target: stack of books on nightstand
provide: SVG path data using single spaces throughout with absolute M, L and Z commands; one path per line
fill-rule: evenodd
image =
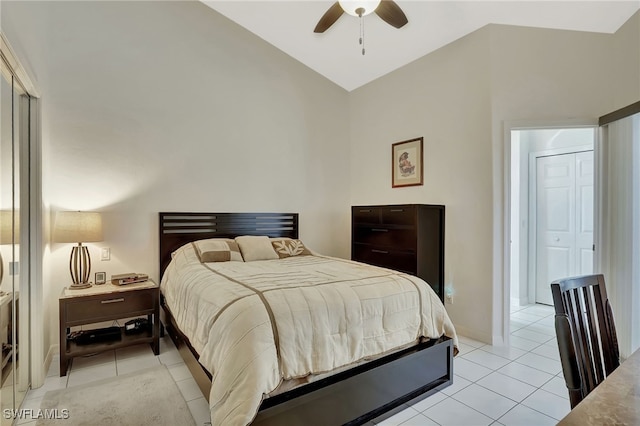
M 147 281 L 149 278 L 147 274 L 135 273 L 127 273 L 123 274 L 112 275 L 111 280 L 112 285 L 123 285 L 142 282 Z

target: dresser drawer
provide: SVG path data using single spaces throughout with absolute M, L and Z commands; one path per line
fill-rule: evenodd
M 444 255 L 445 205 L 401 204 L 352 206 L 352 260 L 410 273 L 430 283 L 440 298 L 444 301 Z
M 128 291 L 120 293 L 113 293 L 98 297 L 88 297 L 69 300 L 65 305 L 67 323 L 80 322 L 88 323 L 92 321 L 99 322 L 113 318 L 122 317 L 123 314 L 129 315 L 144 311 L 152 311 L 156 305 L 158 289 L 149 289 L 151 290 L 132 291 Z
M 354 244 L 352 248 L 352 259 L 357 261 L 391 269 L 416 275 L 416 254 L 414 253 L 390 250 L 380 247 L 371 246 L 362 244 Z
M 352 219 L 353 223 L 377 224 L 380 223 L 380 216 L 381 212 L 380 208 L 376 207 L 368 207 L 365 206 L 361 207 L 352 207 Z
M 381 220 L 383 224 L 404 225 L 415 225 L 416 221 L 415 206 L 389 206 L 380 208 L 381 212 Z
M 396 249 L 411 250 L 415 250 L 416 244 L 416 235 L 415 230 L 411 228 L 405 229 L 397 229 L 380 226 L 354 226 L 353 231 L 353 243 L 361 243 L 379 246 L 392 247 Z

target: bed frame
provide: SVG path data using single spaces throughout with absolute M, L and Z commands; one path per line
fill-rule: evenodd
M 444 337 L 438 340 L 424 342 L 412 347 L 264 400 L 252 425 L 304 424 L 309 425 L 359 425 L 395 414 L 409 401 L 422 399 L 453 383 L 453 348 L 451 339 Z M 206 238 L 232 238 L 242 235 L 266 235 L 272 237 L 283 237 L 298 238 L 298 213 L 203 213 L 175 212 L 171 213 L 159 213 L 160 251 L 160 278 L 170 262 L 172 251 L 189 242 Z M 171 313 L 161 296 L 162 311 L 161 316 L 162 322 L 206 398 L 210 394 L 211 374 L 197 362 L 198 354 L 191 346 L 187 337 L 179 330 Z

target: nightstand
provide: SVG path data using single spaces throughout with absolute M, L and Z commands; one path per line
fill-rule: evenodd
M 150 280 L 145 282 L 116 286 L 109 283 L 101 285 L 95 285 L 87 289 L 71 290 L 65 287 L 59 299 L 60 329 L 60 376 L 65 376 L 71 361 L 73 357 L 91 354 L 120 348 L 136 344 L 149 343 L 153 350 L 154 354 L 159 355 L 159 338 L 160 330 L 159 307 L 159 286 L 154 282 Z M 125 334 L 122 328 L 124 324 L 120 324 L 120 339 L 116 340 L 83 344 L 79 344 L 68 338 L 71 327 L 142 316 L 147 316 L 150 325 L 150 329 L 139 334 Z

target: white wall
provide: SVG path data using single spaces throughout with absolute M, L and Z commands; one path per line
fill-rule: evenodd
M 17 51 L 24 52 L 42 94 L 44 199 L 53 214 L 60 210 L 96 210 L 104 213 L 104 243 L 90 244 L 94 272 L 145 272 L 158 279 L 158 211 L 299 211 L 302 239 L 319 252 L 349 257 L 349 204 L 348 93 L 199 2 L 3 2 L 3 28 Z M 44 263 L 51 266 L 45 276 L 46 349 L 58 342 L 57 297 L 69 282 L 68 261 L 71 245 L 51 244 Z M 101 263 L 99 247 L 111 247 L 112 261 Z
M 505 204 L 509 175 L 505 176 L 506 152 L 504 134 L 505 123 L 516 121 L 570 120 L 579 117 L 595 118 L 640 99 L 640 53 L 640 14 L 636 14 L 617 34 L 613 35 L 493 25 L 481 29 L 353 92 L 351 96 L 351 199 L 353 204 L 394 203 L 441 203 L 447 205 L 446 232 L 446 283 L 455 288 L 454 304 L 446 306 L 459 332 L 486 342 L 501 342 L 505 331 L 505 312 L 509 302 L 505 297 L 505 283 L 509 282 L 508 269 L 505 265 L 509 221 Z M 390 151 L 391 143 L 418 136 L 425 137 L 425 185 L 421 187 L 392 189 L 390 182 Z M 627 55 L 613 52 L 622 48 Z
M 501 336 L 506 330 L 506 322 L 503 315 L 509 302 L 504 296 L 508 281 L 505 253 L 507 226 L 505 196 L 506 192 L 504 155 L 506 150 L 503 127 L 505 123 L 521 120 L 554 122 L 588 118 L 593 119 L 637 101 L 640 97 L 640 12 L 638 12 L 613 35 L 516 27 L 497 25 L 492 27 L 491 47 L 492 83 L 492 115 L 493 189 L 491 194 L 495 208 L 493 218 L 493 281 L 491 286 L 493 311 L 492 336 Z
M 492 272 L 492 202 L 491 198 L 492 176 L 491 125 L 490 51 L 489 46 L 490 28 L 484 28 L 365 86 L 352 92 L 351 101 L 351 199 L 353 204 L 406 203 L 444 204 L 446 208 L 445 251 L 445 285 L 454 289 L 454 304 L 446 306 L 459 333 L 486 341 L 492 340 L 489 320 L 491 316 L 490 287 Z M 391 143 L 419 136 L 424 136 L 424 186 L 391 188 Z

